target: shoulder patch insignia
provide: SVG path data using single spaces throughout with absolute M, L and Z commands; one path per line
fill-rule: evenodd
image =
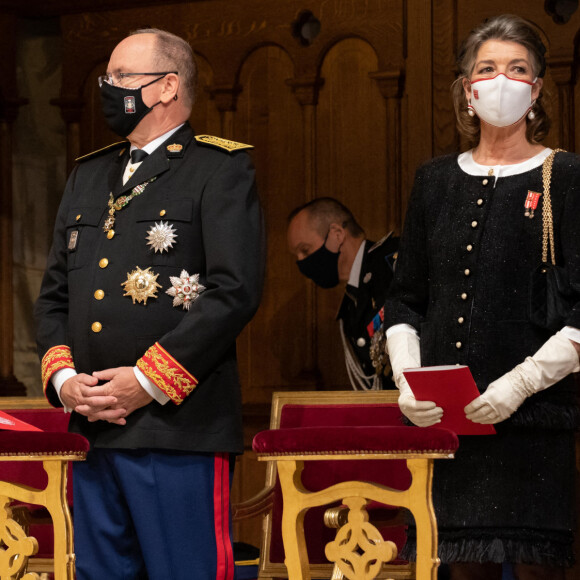
M 74 162 L 83 162 L 93 158 L 110 151 L 114 150 L 118 148 L 122 148 L 118 155 L 122 155 L 124 152 L 126 147 L 130 145 L 128 141 L 123 141 L 121 142 L 117 142 L 100 149 L 76 158 Z
M 391 231 L 377 242 L 370 248 L 369 249 L 367 253 L 369 253 L 380 247 L 393 233 L 393 231 Z
M 249 149 L 253 149 L 254 146 L 233 141 L 214 136 L 208 135 L 197 135 L 195 138 L 197 142 L 215 147 L 230 152 L 238 150 Z

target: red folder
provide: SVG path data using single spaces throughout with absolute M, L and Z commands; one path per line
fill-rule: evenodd
M 18 419 L 0 410 L 0 430 L 28 431 L 42 431 L 42 430 L 32 425 Z
M 434 426 L 450 429 L 459 435 L 488 435 L 497 433 L 492 425 L 475 423 L 466 418 L 464 409 L 468 404 L 480 395 L 469 368 L 464 365 L 447 365 L 444 366 L 421 367 L 403 370 L 403 373 L 417 400 L 433 401 L 444 410 L 441 422 Z

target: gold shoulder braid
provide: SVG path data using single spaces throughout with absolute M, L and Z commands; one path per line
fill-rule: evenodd
M 115 212 L 123 209 L 135 197 L 141 194 L 149 183 L 155 181 L 156 176 L 134 187 L 129 195 L 124 195 L 119 197 L 115 200 L 111 191 L 110 196 L 108 203 L 109 210 L 108 211 L 109 216 L 106 219 L 102 230 L 107 233 L 107 237 L 111 238 L 114 234 L 113 228 L 115 221 Z M 113 235 L 109 234 L 113 231 Z
M 550 248 L 550 256 L 552 265 L 556 265 L 555 256 L 555 251 L 552 208 L 551 204 L 550 189 L 553 161 L 556 153 L 566 151 L 563 149 L 554 149 L 545 160 L 542 167 L 543 191 L 542 213 L 543 223 L 542 263 L 547 263 L 548 259 L 548 241 Z
M 544 161 L 542 169 L 543 190 L 542 207 L 542 260 L 530 273 L 528 300 L 528 314 L 530 322 L 543 329 L 549 330 L 553 333 L 565 326 L 571 311 L 577 300 L 577 296 L 570 283 L 569 274 L 565 265 L 556 265 L 554 226 L 550 190 L 553 161 L 556 153 L 565 150 L 555 149 Z M 548 245 L 550 250 L 550 257 L 548 260 Z
M 214 136 L 208 135 L 196 135 L 195 138 L 197 142 L 203 144 L 213 146 L 220 149 L 230 152 L 238 150 L 249 149 L 253 149 L 255 146 L 229 140 Z

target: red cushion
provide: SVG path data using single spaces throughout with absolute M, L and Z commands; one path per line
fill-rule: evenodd
M 45 409 L 25 409 L 5 410 L 5 412 L 20 420 L 35 426 L 45 431 L 54 432 L 67 432 L 70 418 L 70 414 L 64 412 L 62 408 L 47 408 Z
M 78 434 L 70 433 L 34 432 L 12 431 L 0 431 L 0 456 L 13 455 L 46 454 L 54 455 L 59 454 L 85 454 L 89 449 L 89 444 L 86 438 Z
M 450 430 L 438 428 L 423 429 L 419 427 L 375 426 L 366 426 L 332 427 L 305 427 L 268 430 L 258 433 L 253 440 L 253 448 L 258 454 L 279 455 L 306 454 L 371 453 L 442 452 L 453 453 L 458 447 L 457 435 Z

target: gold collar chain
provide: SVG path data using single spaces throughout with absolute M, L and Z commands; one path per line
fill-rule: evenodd
M 149 183 L 155 181 L 156 177 L 154 177 L 149 180 L 134 187 L 129 195 L 124 195 L 119 197 L 115 200 L 111 191 L 110 196 L 108 203 L 109 210 L 108 211 L 109 216 L 106 219 L 102 230 L 107 233 L 107 236 L 110 240 L 114 235 L 113 227 L 116 219 L 115 212 L 123 209 L 135 197 L 141 194 Z

